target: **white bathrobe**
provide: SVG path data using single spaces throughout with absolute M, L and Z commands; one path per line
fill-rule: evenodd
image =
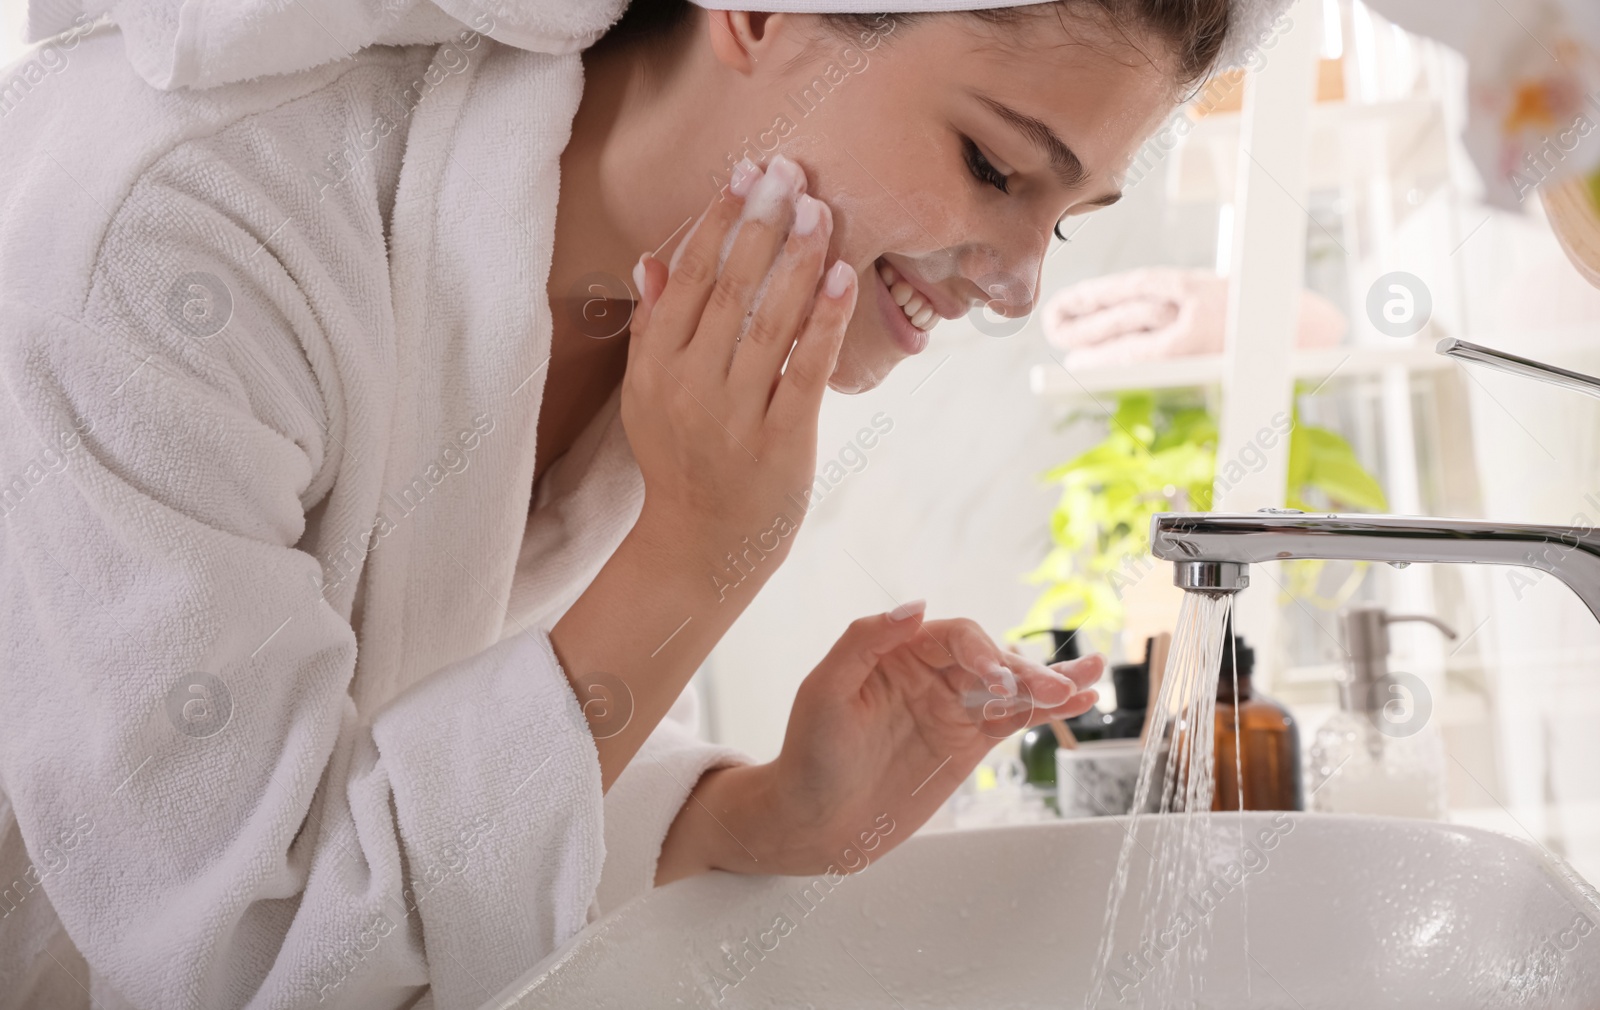
M 620 2 L 569 6 L 551 0 L 552 44 L 503 45 L 469 31 L 448 45 L 378 46 L 294 73 L 194 90 L 157 90 L 116 27 L 83 23 L 42 75 L 15 64 L 0 81 L 0 797 L 0 1007 L 119 1007 L 478 1006 L 600 914 L 650 887 L 663 834 L 704 769 L 742 759 L 665 722 L 605 797 L 590 730 L 545 635 L 629 529 L 642 503 L 642 485 L 612 402 L 532 493 L 535 435 L 553 329 L 546 293 L 562 150 L 583 88 L 577 50 L 617 16 Z M 171 80 L 205 75 L 180 59 Z

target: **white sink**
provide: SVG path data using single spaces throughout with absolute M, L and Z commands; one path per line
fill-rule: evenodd
M 825 892 L 809 878 L 708 875 L 662 888 L 595 923 L 488 1005 L 519 1008 L 899 1008 L 1082 1008 L 1095 966 L 1106 895 L 1126 821 L 1108 818 L 922 835 Z M 1109 986 L 1099 1006 L 1286 1008 L 1536 1007 L 1593 1010 L 1600 1006 L 1600 896 L 1562 864 L 1522 841 L 1485 831 L 1416 821 L 1309 814 L 1244 814 L 1249 838 L 1281 816 L 1289 827 L 1241 887 L 1219 899 L 1206 926 L 1182 941 L 1207 950 L 1198 1003 L 1135 987 L 1121 1004 Z M 1116 959 L 1140 946 L 1141 915 L 1123 913 L 1115 947 Z M 1127 906 L 1140 905 L 1143 856 L 1135 858 Z M 740 950 L 748 936 L 753 953 L 741 955 L 743 979 L 726 961 L 725 952 Z M 1217 822 L 1237 825 L 1239 815 L 1217 815 Z M 1154 825 L 1148 817 L 1140 828 L 1142 842 Z M 1248 928 L 1248 956 L 1238 938 Z

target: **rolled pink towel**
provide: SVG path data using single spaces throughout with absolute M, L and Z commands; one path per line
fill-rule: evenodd
M 1041 323 L 1050 343 L 1067 351 L 1065 365 L 1075 368 L 1113 367 L 1168 358 L 1221 353 L 1224 346 L 1229 281 L 1208 271 L 1173 268 L 1147 268 L 1088 280 L 1059 291 L 1046 302 Z M 1347 320 L 1331 303 L 1317 294 L 1302 290 L 1296 340 L 1299 349 L 1318 349 L 1339 345 L 1347 328 Z

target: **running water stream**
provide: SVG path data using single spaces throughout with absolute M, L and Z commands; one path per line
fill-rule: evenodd
M 1179 904 L 1208 881 L 1210 864 L 1220 842 L 1213 824 L 1215 709 L 1218 679 L 1224 660 L 1232 658 L 1225 629 L 1231 627 L 1232 594 L 1187 592 L 1181 605 L 1173 645 L 1150 722 L 1133 803 L 1109 892 L 1095 972 L 1085 1007 L 1099 1007 L 1109 985 L 1115 998 L 1107 1004 L 1164 1007 L 1194 1004 L 1200 995 L 1201 970 L 1207 959 L 1206 930 Z M 1170 950 L 1129 951 L 1116 959 L 1115 944 L 1133 862 L 1140 860 L 1146 865 L 1142 902 L 1126 912 L 1138 918 L 1136 935 L 1144 939 L 1162 935 L 1180 937 Z M 1241 757 L 1235 749 L 1236 774 Z M 1152 807 L 1152 788 L 1159 791 Z

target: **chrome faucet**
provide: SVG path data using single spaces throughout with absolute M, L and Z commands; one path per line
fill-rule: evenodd
M 1454 338 L 1444 338 L 1436 346 L 1436 352 L 1457 360 L 1482 364 L 1499 371 L 1527 378 L 1531 378 L 1592 396 L 1600 397 L 1600 379 L 1591 376 Z
M 1494 523 L 1482 520 L 1350 514 L 1311 514 L 1289 509 L 1266 509 L 1254 514 L 1164 513 L 1152 517 L 1151 550 L 1156 558 L 1175 562 L 1174 584 L 1193 593 L 1232 593 L 1249 586 L 1248 565 L 1253 562 L 1290 559 L 1328 559 L 1381 561 L 1400 567 L 1416 562 L 1501 564 L 1541 569 L 1568 585 L 1600 622 L 1600 530 L 1586 527 Z M 1600 379 L 1451 338 L 1436 345 L 1439 353 L 1600 397 Z

